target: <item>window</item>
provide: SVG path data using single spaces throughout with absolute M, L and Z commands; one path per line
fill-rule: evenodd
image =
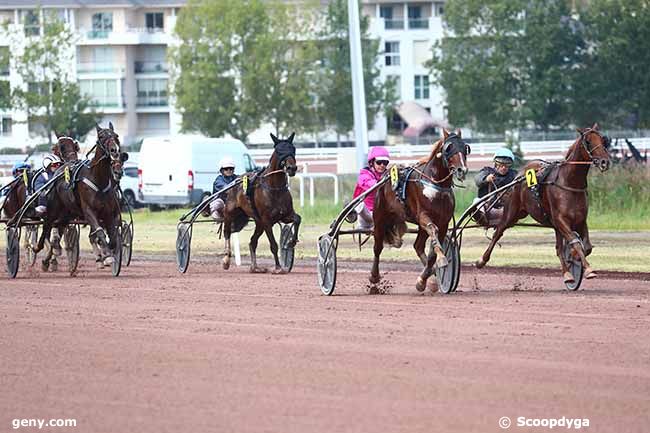
M 385 29 L 403 29 L 403 20 L 399 19 L 395 19 L 393 15 L 393 6 L 380 6 L 380 18 L 383 18 L 385 27 Z
M 408 6 L 408 15 L 409 29 L 428 29 L 428 19 L 422 17 L 422 6 Z
M 416 100 L 421 99 L 429 99 L 429 77 L 426 75 L 416 75 L 414 80 L 415 88 L 415 94 L 414 96 Z
M 90 105 L 101 107 L 118 107 L 120 102 L 118 97 L 117 90 L 117 80 L 106 80 L 100 79 L 98 80 L 80 80 L 79 83 L 81 93 L 91 99 Z
M 3 117 L 1 120 L 1 126 L 0 135 L 7 136 L 11 135 L 12 129 L 12 119 L 9 117 Z
M 399 42 L 385 42 L 385 66 L 399 66 L 400 64 L 399 46 Z
M 151 32 L 158 31 L 162 31 L 163 27 L 163 12 L 156 12 L 154 13 L 146 13 L 145 16 L 146 26 L 147 30 Z
M 0 108 L 8 108 L 11 106 L 10 85 L 10 81 L 0 80 Z
M 20 12 L 24 26 L 24 32 L 26 36 L 38 36 L 40 33 L 40 21 L 38 11 L 34 10 L 21 10 Z
M 90 38 L 106 38 L 113 29 L 113 14 L 108 12 L 101 12 L 93 14 L 92 19 L 92 30 L 89 35 Z
M 167 93 L 168 79 L 139 79 L 137 82 L 137 106 L 167 106 L 168 104 Z
M 138 171 L 137 167 L 127 167 L 129 168 L 124 168 L 124 175 L 128 177 L 137 178 L 138 176 Z
M 434 12 L 435 16 L 439 17 L 444 15 L 444 3 L 440 2 L 434 2 L 433 5 Z

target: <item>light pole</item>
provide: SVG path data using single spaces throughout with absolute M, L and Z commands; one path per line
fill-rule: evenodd
M 366 111 L 365 92 L 363 70 L 363 66 L 361 46 L 358 0 L 348 0 L 349 36 L 351 64 L 351 78 L 353 98 L 354 129 L 357 163 L 357 168 L 360 169 L 365 165 L 368 150 L 367 118 Z

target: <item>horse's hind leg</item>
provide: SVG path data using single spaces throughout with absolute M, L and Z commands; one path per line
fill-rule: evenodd
M 568 270 L 568 266 L 564 257 L 564 253 L 563 249 L 564 245 L 563 241 L 564 239 L 560 231 L 555 228 L 556 246 L 556 253 L 560 261 L 561 267 L 565 282 L 573 282 L 574 278 Z
M 567 222 L 565 218 L 561 217 L 555 222 L 556 229 L 571 246 L 574 254 L 576 256 L 581 260 L 583 265 L 586 270 L 588 269 L 594 275 L 588 278 L 594 278 L 595 275 L 586 258 L 582 242 L 571 229 L 571 225 Z M 567 271 L 563 269 L 564 273 L 564 282 L 573 282 L 574 280 L 573 276 Z
M 475 264 L 478 269 L 482 268 L 489 262 L 493 249 L 504 234 L 505 230 L 513 226 L 517 220 L 523 218 L 526 214 L 522 212 L 520 214 L 518 201 L 514 199 L 517 195 L 513 195 L 513 199 L 505 205 L 503 216 L 497 225 L 495 231 L 488 247 L 480 259 L 477 260 Z
M 590 255 L 593 248 L 590 239 L 586 220 L 583 224 L 579 225 L 577 231 L 581 238 L 583 246 L 585 259 L 583 262 L 585 266 L 585 279 L 591 279 L 597 277 L 597 275 L 587 261 L 586 257 Z
M 232 254 L 231 247 L 231 223 L 230 219 L 226 216 L 223 223 L 224 248 L 224 255 L 222 259 L 222 267 L 224 270 L 228 270 L 230 266 L 230 262 Z
M 413 245 L 417 255 L 421 262 L 423 266 L 427 265 L 428 258 L 425 252 L 426 240 L 428 237 L 427 233 L 421 228 L 419 228 L 415 241 Z
M 256 257 L 256 251 L 258 244 L 259 238 L 264 231 L 262 225 L 256 222 L 255 230 L 250 240 L 249 247 L 251 259 L 250 273 L 263 273 L 267 272 L 267 269 L 258 267 Z M 278 263 L 277 258 L 277 243 L 276 246 L 276 263 Z

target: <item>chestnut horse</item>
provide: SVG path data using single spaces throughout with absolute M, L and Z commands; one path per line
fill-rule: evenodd
M 527 164 L 523 170 L 535 169 L 539 178 L 540 196 L 536 198 L 535 191 L 522 182 L 515 184 L 509 194 L 503 197 L 504 207 L 503 216 L 496 226 L 491 242 L 481 258 L 475 263 L 478 268 L 484 267 L 489 260 L 494 247 L 502 236 L 505 230 L 515 225 L 517 221 L 529 215 L 540 223 L 554 228 L 556 240 L 556 252 L 560 260 L 565 283 L 575 282 L 563 255 L 563 240 L 572 246 L 574 257 L 579 258 L 585 269 L 585 278 L 594 278 L 596 275 L 586 259 L 592 250 L 587 224 L 588 207 L 587 176 L 591 165 L 595 165 L 603 172 L 610 167 L 610 158 L 608 150 L 609 139 L 601 133 L 597 123 L 590 128 L 578 129 L 579 136 L 568 150 L 564 160 L 549 164 L 538 161 Z
M 109 128 L 103 129 L 96 125 L 97 140 L 93 159 L 71 168 L 72 176 L 70 185 L 62 179 L 56 182 L 48 199 L 48 213 L 44 221 L 43 233 L 35 250 L 36 253 L 43 248 L 44 240 L 49 237 L 52 227 L 58 227 L 61 232 L 72 220 L 83 220 L 91 227 L 90 242 L 99 246 L 98 261 L 102 261 L 104 265 L 110 265 L 113 260 L 112 252 L 116 245 L 116 241 L 121 225 L 120 205 L 115 191 L 121 177 L 123 164 L 128 158 L 128 154 L 121 152 L 118 134 L 114 130 L 112 123 L 109 123 Z M 105 238 L 108 231 L 109 241 Z
M 275 262 L 273 273 L 288 273 L 280 265 L 278 257 L 278 247 L 272 229 L 274 224 L 281 222 L 294 224 L 294 237 L 291 242 L 296 244 L 301 218 L 293 209 L 293 204 L 288 182 L 288 176 L 294 176 L 297 169 L 293 141 L 295 133 L 286 139 L 280 139 L 271 134 L 274 145 L 274 151 L 271 156 L 268 166 L 260 172 L 246 174 L 248 181 L 248 188 L 240 187 L 233 188 L 228 194 L 224 211 L 223 231 L 225 242 L 225 252 L 222 263 L 224 269 L 228 269 L 230 265 L 231 252 L 230 237 L 232 232 L 238 232 L 248 223 L 249 219 L 253 219 L 255 223 L 255 229 L 249 244 L 251 258 L 250 273 L 256 273 L 268 272 L 265 268 L 258 267 L 256 259 L 256 251 L 258 240 L 262 233 L 266 233 Z
M 470 147 L 462 139 L 460 130 L 450 133 L 443 129 L 443 137 L 433 145 L 433 149 L 429 157 L 422 160 L 412 168 L 402 168 L 400 175 L 400 185 L 404 182 L 405 196 L 399 197 L 388 182 L 377 190 L 373 215 L 374 225 L 374 260 L 369 281 L 373 284 L 380 282 L 379 261 L 385 243 L 399 248 L 402 243 L 402 238 L 407 229 L 406 222 L 418 224 L 417 236 L 413 246 L 424 267 L 416 283 L 416 289 L 421 292 L 425 289 L 427 280 L 434 273 L 434 263 L 438 268 L 447 266 L 447 259 L 441 247 L 444 240 L 455 209 L 455 199 L 453 191 L 453 180 L 454 174 L 459 181 L 463 181 L 468 170 L 466 163 L 467 156 L 470 152 Z M 432 240 L 433 249 L 427 256 L 425 249 L 427 238 Z

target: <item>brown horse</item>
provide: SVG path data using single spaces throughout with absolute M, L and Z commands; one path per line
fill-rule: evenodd
M 453 216 L 455 201 L 453 190 L 453 175 L 462 182 L 467 172 L 466 158 L 471 149 L 462 139 L 460 129 L 453 133 L 443 130 L 443 137 L 434 144 L 432 152 L 429 157 L 421 161 L 412 168 L 401 169 L 400 183 L 404 182 L 405 196 L 399 197 L 388 182 L 377 190 L 373 215 L 374 225 L 374 260 L 369 281 L 373 284 L 380 282 L 379 261 L 385 242 L 397 248 L 402 245 L 402 238 L 407 229 L 406 222 L 410 222 L 418 225 L 418 233 L 414 244 L 414 248 L 424 267 L 416 283 L 416 289 L 421 292 L 425 289 L 427 280 L 434 271 L 434 264 L 438 267 L 447 267 L 447 260 L 441 246 L 445 238 L 450 220 Z M 425 249 L 427 239 L 431 239 L 433 249 L 427 256 Z
M 121 213 L 115 190 L 121 177 L 123 164 L 128 158 L 128 154 L 120 152 L 119 136 L 114 130 L 111 122 L 108 129 L 103 129 L 96 125 L 97 139 L 93 160 L 70 167 L 72 178 L 69 184 L 63 179 L 58 180 L 48 198 L 48 213 L 44 221 L 43 233 L 35 250 L 37 252 L 43 248 L 44 240 L 49 237 L 52 227 L 58 227 L 61 232 L 72 220 L 83 220 L 91 227 L 90 238 L 91 244 L 97 244 L 100 248 L 98 259 L 105 265 L 111 264 L 113 260 L 112 252 L 116 246 L 116 241 L 121 224 Z M 106 238 L 107 231 L 110 242 Z
M 515 225 L 517 221 L 529 215 L 540 223 L 554 228 L 556 240 L 556 252 L 560 260 L 565 283 L 574 283 L 574 278 L 569 271 L 562 250 L 564 240 L 572 246 L 574 257 L 579 258 L 585 268 L 585 278 L 594 278 L 596 275 L 586 259 L 592 250 L 587 224 L 588 207 L 587 184 L 587 177 L 591 164 L 595 165 L 602 171 L 606 171 L 610 165 L 610 158 L 607 149 L 610 140 L 600 132 L 597 123 L 590 128 L 578 129 L 579 136 L 568 150 L 564 160 L 550 164 L 538 161 L 529 163 L 523 170 L 535 169 L 540 180 L 540 195 L 538 199 L 534 190 L 530 188 L 523 182 L 517 183 L 503 200 L 504 204 L 503 216 L 496 226 L 491 242 L 481 258 L 475 263 L 478 268 L 485 266 L 489 260 L 494 247 L 502 236 L 505 230 Z
M 274 149 L 267 167 L 259 173 L 247 173 L 248 183 L 248 189 L 237 187 L 229 191 L 224 212 L 223 230 L 225 241 L 225 252 L 222 262 L 224 269 L 228 269 L 230 265 L 231 252 L 230 237 L 232 232 L 238 232 L 248 223 L 249 219 L 253 219 L 255 223 L 255 229 L 249 244 L 251 259 L 250 272 L 255 273 L 268 272 L 265 268 L 258 267 L 256 259 L 256 251 L 258 240 L 262 233 L 266 233 L 275 262 L 275 268 L 273 273 L 288 273 L 280 265 L 278 257 L 278 247 L 272 229 L 274 224 L 281 222 L 294 224 L 294 236 L 292 243 L 297 241 L 298 231 L 302 218 L 293 210 L 293 204 L 288 182 L 288 176 L 294 176 L 297 169 L 293 141 L 295 133 L 286 139 L 279 139 L 271 134 L 274 145 Z

